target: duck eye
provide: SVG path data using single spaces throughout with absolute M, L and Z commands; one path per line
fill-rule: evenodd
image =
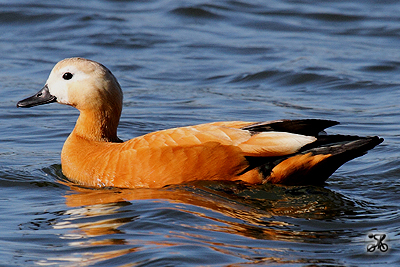
M 73 74 L 69 72 L 67 72 L 63 74 L 62 78 L 65 80 L 70 80 L 73 76 Z

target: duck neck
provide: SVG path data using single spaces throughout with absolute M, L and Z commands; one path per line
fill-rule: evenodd
M 109 110 L 99 110 L 97 111 L 81 111 L 73 132 L 73 134 L 77 135 L 90 141 L 109 142 L 122 142 L 117 136 L 117 129 L 119 122 L 121 111 Z

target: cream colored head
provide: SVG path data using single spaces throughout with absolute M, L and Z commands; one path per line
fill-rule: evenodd
M 122 91 L 115 77 L 106 67 L 99 63 L 87 59 L 79 58 L 68 58 L 57 63 L 51 72 L 46 83 L 49 91 L 56 99 L 58 103 L 70 105 L 75 107 L 80 110 L 97 109 L 110 105 L 122 109 Z
M 81 58 L 68 58 L 57 63 L 51 72 L 45 86 L 36 94 L 18 102 L 17 107 L 30 107 L 55 102 L 72 106 L 81 111 L 75 128 L 75 132 L 92 140 L 103 140 L 112 141 L 119 140 L 116 135 L 120 116 L 122 109 L 122 91 L 115 77 L 106 67 L 99 63 L 89 60 Z

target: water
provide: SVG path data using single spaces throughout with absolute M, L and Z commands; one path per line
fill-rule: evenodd
M 400 262 L 400 181 L 400 122 L 400 4 L 396 1 L 208 1 L 69 1 L 0 1 L 0 126 L 0 266 L 251 266 L 264 264 L 291 266 L 398 266 Z M 122 85 L 126 97 L 118 135 L 125 140 L 153 131 L 173 127 L 222 120 L 242 120 L 257 121 L 287 118 L 321 118 L 342 121 L 341 125 L 331 128 L 330 133 L 380 135 L 386 141 L 366 155 L 343 166 L 321 187 L 248 186 L 240 183 L 206 182 L 156 189 L 124 190 L 120 189 L 97 190 L 79 187 L 67 181 L 60 171 L 60 152 L 64 141 L 73 128 L 78 112 L 73 108 L 54 104 L 25 110 L 15 108 L 17 101 L 34 93 L 42 87 L 53 65 L 61 59 L 74 56 L 86 57 L 101 62 L 111 69 Z M 388 252 L 366 252 L 367 245 L 377 243 L 367 236 L 371 234 L 387 234 Z

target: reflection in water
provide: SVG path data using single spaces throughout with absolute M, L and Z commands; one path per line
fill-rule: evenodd
M 43 264 L 79 261 L 79 265 L 88 265 L 134 253 L 136 258 L 146 251 L 152 251 L 162 248 L 173 247 L 175 255 L 180 247 L 193 246 L 214 251 L 227 257 L 241 258 L 245 262 L 296 262 L 303 261 L 288 254 L 288 249 L 273 241 L 283 241 L 302 244 L 316 242 L 329 244 L 339 233 L 335 232 L 324 231 L 318 232 L 308 230 L 306 224 L 298 226 L 299 218 L 324 219 L 334 218 L 340 212 L 353 209 L 353 203 L 346 201 L 340 196 L 327 189 L 315 187 L 288 187 L 267 185 L 261 186 L 248 186 L 242 183 L 207 182 L 172 186 L 160 189 L 91 189 L 69 184 L 71 191 L 65 195 L 66 203 L 70 209 L 64 212 L 64 219 L 53 224 L 53 228 L 61 231 L 60 239 L 68 240 L 69 247 L 80 248 L 79 252 L 71 254 L 66 258 L 61 257 L 41 262 Z M 254 257 L 249 257 L 248 250 L 254 250 Z M 296 224 L 292 223 L 293 218 L 297 218 Z

